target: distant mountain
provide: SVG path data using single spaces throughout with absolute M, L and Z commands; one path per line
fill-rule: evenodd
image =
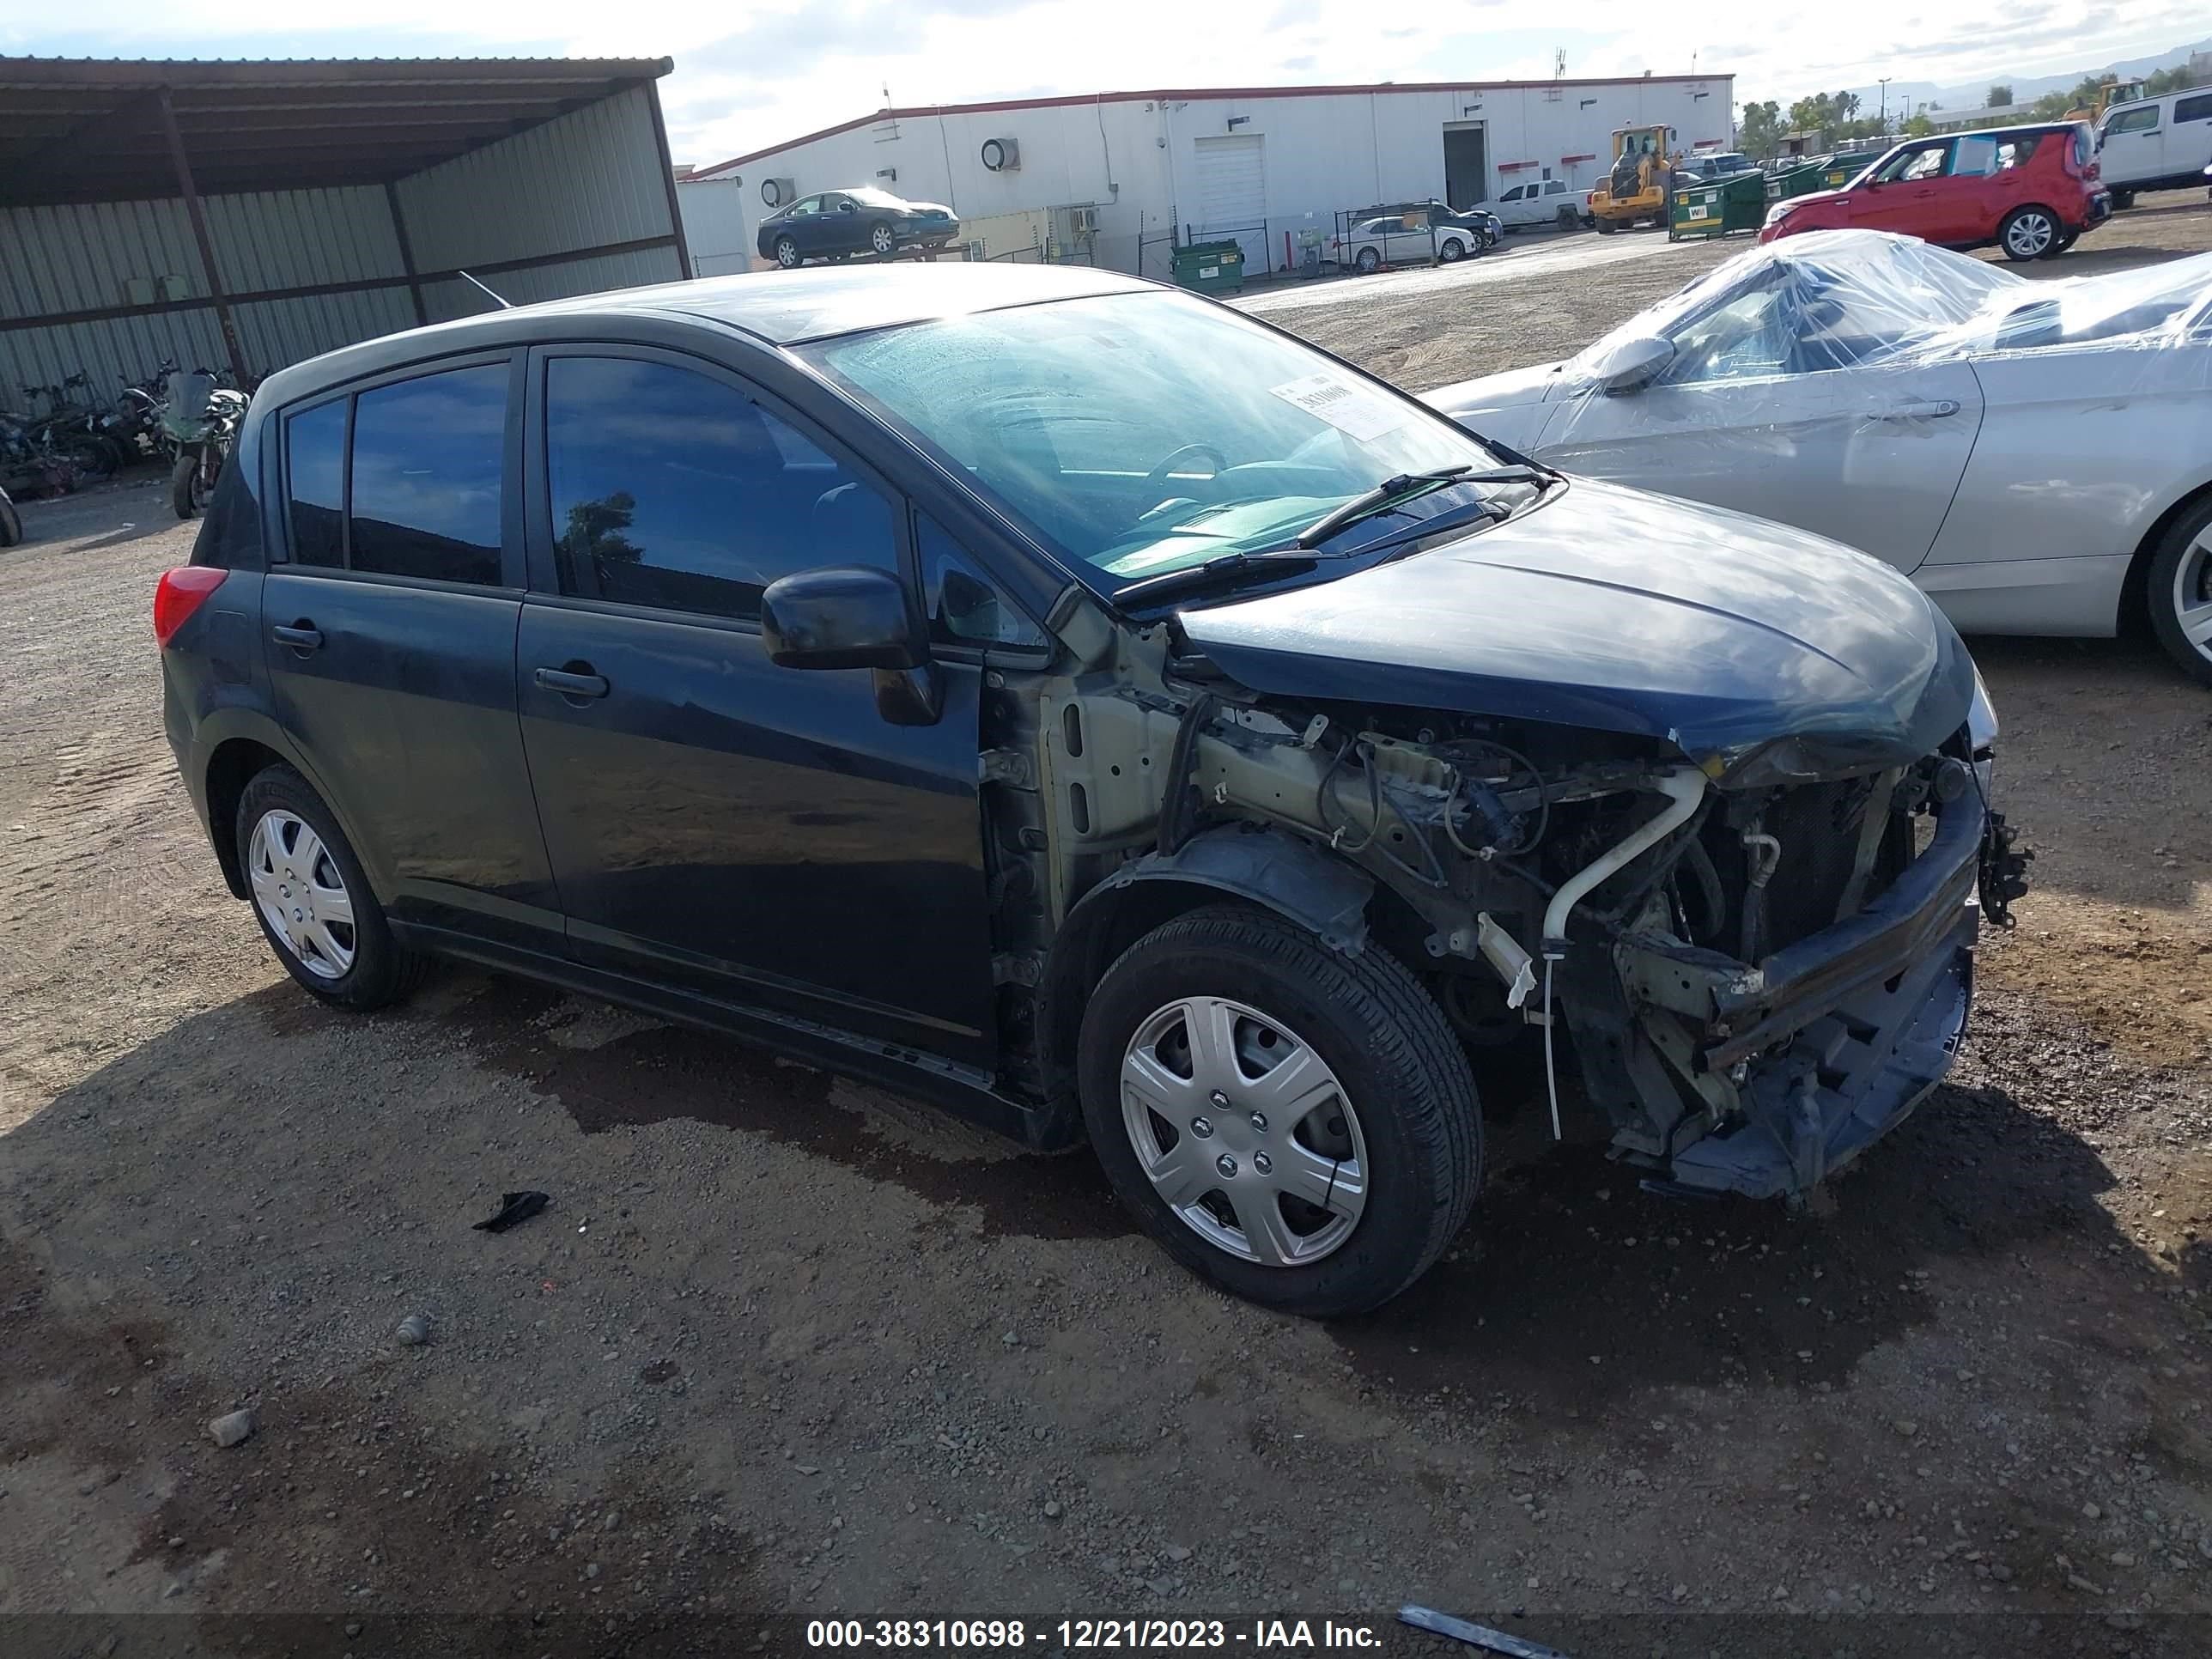
M 2094 70 L 2086 68 L 2042 76 L 1994 73 L 1969 82 L 1941 85 L 1931 82 L 1892 79 L 1887 88 L 1888 108 L 1892 113 L 1909 112 L 1923 102 L 1933 102 L 1949 111 L 1982 107 L 1988 88 L 1996 82 L 2012 86 L 2015 103 L 2030 102 L 2047 93 L 2069 91 L 2086 76 L 2112 75 L 2125 80 L 2186 64 L 2193 52 L 2212 52 L 2212 38 L 2188 46 L 2181 46 L 2161 53 L 2109 63 Z M 1851 88 L 1860 97 L 1862 113 L 1878 112 L 1882 104 L 1882 88 L 1878 84 Z

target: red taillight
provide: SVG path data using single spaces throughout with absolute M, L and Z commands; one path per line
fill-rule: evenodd
M 153 625 L 157 642 L 165 647 L 177 631 L 223 582 L 228 572 L 218 567 L 185 566 L 164 571 L 157 586 L 153 610 Z

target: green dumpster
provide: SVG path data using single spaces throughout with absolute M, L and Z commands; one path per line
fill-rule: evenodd
M 1240 243 L 1231 240 L 1187 244 L 1176 249 L 1172 256 L 1172 277 L 1176 285 L 1208 294 L 1231 294 L 1242 291 L 1244 256 Z
M 1669 227 L 1669 240 L 1717 236 L 1738 231 L 1759 229 L 1766 211 L 1766 179 L 1754 170 L 1714 181 L 1685 186 L 1674 195 Z
M 1843 186 L 1876 158 L 1875 153 L 1855 153 L 1848 155 L 1820 157 L 1777 173 L 1767 180 L 1767 198 L 1772 201 Z

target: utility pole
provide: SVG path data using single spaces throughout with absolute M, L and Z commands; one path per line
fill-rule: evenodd
M 1892 77 L 1886 76 L 1878 78 L 1881 90 L 1881 113 L 1880 118 L 1881 132 L 1886 137 L 1888 131 L 1887 122 L 1887 86 Z

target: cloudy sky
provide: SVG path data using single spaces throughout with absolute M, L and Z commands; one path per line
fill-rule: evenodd
M 1565 51 L 1570 75 L 1624 75 L 1703 70 L 1735 71 L 1739 100 L 1870 84 L 1880 76 L 1948 85 L 1992 76 L 2056 73 L 2164 50 L 2204 34 L 2203 0 L 2020 0 L 1995 9 L 1954 0 L 1905 0 L 1895 9 L 1778 7 L 1771 0 L 1704 0 L 1688 6 L 1637 6 L 1626 0 L 1416 0 L 1397 6 L 1352 0 L 821 0 L 754 7 L 676 0 L 378 0 L 374 30 L 291 0 L 82 0 L 37 9 L 0 3 L 0 52 L 77 56 L 320 57 L 605 54 L 673 57 L 678 67 L 663 88 L 675 159 L 704 164 L 871 112 L 889 91 L 902 105 L 1148 87 L 1549 76 L 1555 48 Z M 1905 44 L 1876 52 L 1865 44 L 1875 34 Z

